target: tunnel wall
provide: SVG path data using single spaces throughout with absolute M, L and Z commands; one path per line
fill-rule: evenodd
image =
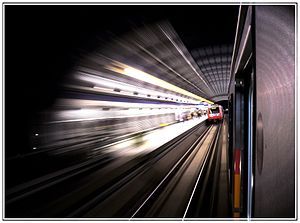
M 295 6 L 255 6 L 255 25 L 256 77 L 256 90 L 257 94 L 256 121 L 257 121 L 255 161 L 254 204 L 254 217 L 264 218 L 267 217 L 295 217 L 295 95 Z

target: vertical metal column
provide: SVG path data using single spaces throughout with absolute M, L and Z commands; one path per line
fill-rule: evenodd
M 248 180 L 247 187 L 248 185 L 247 192 L 247 217 L 250 218 L 252 217 L 252 204 L 253 194 L 252 196 L 253 190 L 253 111 L 254 107 L 253 105 L 254 99 L 253 101 L 254 94 L 253 96 L 254 88 L 254 74 L 252 71 L 250 79 L 250 84 L 248 94 L 248 144 L 248 173 L 247 182 Z

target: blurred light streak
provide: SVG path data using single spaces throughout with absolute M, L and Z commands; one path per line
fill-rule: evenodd
M 206 82 L 197 71 L 195 68 L 187 58 L 179 47 L 166 32 L 160 25 L 159 27 L 161 30 L 173 45 L 185 60 L 192 69 L 201 80 L 207 87 L 212 93 L 212 91 L 211 89 Z
M 166 100 L 171 101 L 171 98 L 180 101 L 181 99 L 183 103 L 188 103 L 199 104 L 199 101 L 194 100 L 190 100 L 186 98 L 176 96 L 176 95 L 167 94 L 157 91 L 150 90 L 145 88 L 137 87 L 133 85 L 128 84 L 113 80 L 93 75 L 87 74 L 81 72 L 76 75 L 77 79 L 91 83 L 94 85 L 93 88 L 103 92 L 109 92 L 113 94 L 124 95 L 127 93 L 133 94 L 131 93 L 138 92 L 137 96 L 140 97 L 147 97 L 147 99 L 149 94 L 152 98 L 159 97 L 157 96 L 161 97 L 160 100 Z M 119 89 L 116 92 L 115 89 Z
M 146 103 L 135 103 L 127 102 L 107 101 L 86 100 L 82 99 L 60 99 L 58 100 L 57 101 L 57 106 L 63 106 L 71 108 L 75 108 L 92 107 L 97 107 L 118 108 L 125 108 L 123 109 L 132 108 L 136 108 L 161 109 L 165 108 L 174 109 L 186 109 L 197 108 L 195 107 L 201 108 L 205 106 L 203 105 L 194 105 L 182 104 L 178 104 L 150 103 L 152 102 Z
M 169 141 L 191 128 L 207 119 L 207 115 L 197 119 L 193 119 L 189 121 L 177 123 L 175 124 L 166 126 L 152 131 L 146 134 L 132 139 L 128 141 L 117 144 L 105 149 L 105 153 L 111 153 L 117 156 L 135 156 L 141 154 L 146 154 L 156 149 L 165 143 Z M 135 143 L 140 140 L 140 143 Z M 165 137 L 160 137 L 163 135 Z
M 167 89 L 177 93 L 191 97 L 195 99 L 199 100 L 199 102 L 204 101 L 210 104 L 214 104 L 213 102 L 201 97 L 194 94 L 176 86 L 169 83 L 165 81 L 155 77 L 149 74 L 139 70 L 126 65 L 123 69 L 121 69 L 117 67 L 110 67 L 111 70 L 131 77 L 148 83 Z
M 213 102 L 206 99 L 208 90 L 202 82 L 196 76 L 190 66 L 193 65 L 193 61 L 188 64 L 179 53 L 184 54 L 186 59 L 190 59 L 177 36 L 171 34 L 170 38 L 180 45 L 173 46 L 156 25 L 151 28 L 139 30 L 136 35 L 131 33 L 127 36 L 115 37 L 104 47 L 86 56 L 74 70 L 68 81 L 64 84 L 65 90 L 60 98 L 56 100 L 52 108 L 42 113 L 44 121 L 33 128 L 31 148 L 37 148 L 41 151 L 49 151 L 50 155 L 76 156 L 76 162 L 102 155 L 107 147 L 116 144 L 120 144 L 114 148 L 124 155 L 149 152 L 149 148 L 155 149 L 158 144 L 164 142 L 184 129 L 182 123 L 186 127 L 190 123 L 205 117 L 205 107 L 202 102 L 213 104 Z M 165 132 L 166 127 L 176 125 L 177 130 Z M 148 133 L 153 131 L 159 133 L 153 138 L 149 138 Z M 138 136 L 130 143 L 125 141 L 135 136 Z M 176 46 L 182 48 L 182 52 L 177 53 Z M 40 137 L 36 137 L 37 131 Z
M 188 83 L 193 86 L 200 91 L 202 92 L 204 92 L 200 89 L 194 84 L 188 80 L 172 68 L 170 66 L 163 62 L 163 61 L 153 54 L 148 50 L 141 46 L 137 43 L 135 44 L 145 52 L 155 59 L 160 63 L 162 64 L 174 73 L 179 77 L 181 78 Z

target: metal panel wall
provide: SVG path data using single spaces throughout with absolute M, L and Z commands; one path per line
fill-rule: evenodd
M 255 6 L 255 39 L 256 63 L 257 109 L 256 118 L 257 122 L 256 139 L 254 197 L 254 217 L 295 217 L 295 111 L 295 100 L 294 96 L 295 90 L 295 8 L 293 5 L 289 6 L 276 6 Z

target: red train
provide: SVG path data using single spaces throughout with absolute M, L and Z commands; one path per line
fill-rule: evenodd
M 207 116 L 208 114 L 208 121 L 212 121 L 217 122 L 222 121 L 223 117 L 223 107 L 220 105 L 214 105 L 209 108 L 208 109 Z

